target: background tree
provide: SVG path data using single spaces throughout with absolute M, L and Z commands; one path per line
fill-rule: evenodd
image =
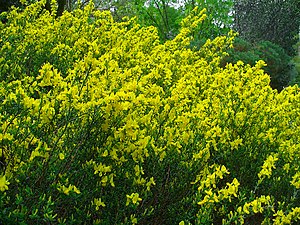
M 142 24 L 147 26 L 152 25 L 158 28 L 159 33 L 163 41 L 173 38 L 179 31 L 179 24 L 184 15 L 183 11 L 178 9 L 179 6 L 178 1 L 162 0 L 150 0 L 145 4 L 139 6 L 138 12 L 140 12 L 139 19 Z
M 233 29 L 239 32 L 239 37 L 250 43 L 251 48 L 244 52 L 239 51 L 240 46 L 234 49 L 238 51 L 230 51 L 231 59 L 235 58 L 233 61 L 237 60 L 239 56 L 243 56 L 239 59 L 251 64 L 253 63 L 253 59 L 258 57 L 266 61 L 268 65 L 265 69 L 271 78 L 271 86 L 279 90 L 288 85 L 295 83 L 295 79 L 297 73 L 291 61 L 291 56 L 295 56 L 296 52 L 294 46 L 297 43 L 298 31 L 300 23 L 300 1 L 296 0 L 241 0 L 236 2 L 235 0 L 233 10 L 234 18 Z M 240 40 L 235 43 L 239 45 Z
M 234 0 L 186 0 L 184 6 L 183 5 L 186 16 L 194 7 L 198 6 L 200 8 L 206 8 L 207 12 L 206 11 L 207 17 L 205 21 L 204 21 L 198 34 L 200 38 L 207 39 L 212 39 L 220 35 L 227 34 L 230 30 L 233 24 L 233 14 L 231 13 L 233 8 Z
M 223 61 L 222 63 L 224 67 L 228 63 L 235 63 L 238 61 L 242 61 L 246 64 L 255 65 L 258 60 L 264 60 L 267 65 L 264 69 L 267 74 L 269 74 L 271 79 L 270 86 L 274 89 L 281 91 L 283 88 L 288 86 L 291 79 L 293 70 L 290 62 L 291 58 L 285 51 L 282 47 L 273 43 L 269 41 L 262 41 L 255 43 L 251 43 L 241 38 L 236 38 L 234 44 L 234 48 L 229 50 L 228 51 L 229 55 Z
M 235 1 L 234 6 L 234 29 L 239 32 L 241 37 L 251 42 L 257 42 L 263 40 L 268 40 L 283 47 L 289 55 L 294 55 L 295 53 L 293 46 L 297 41 L 296 37 L 298 33 L 298 29 L 300 24 L 300 0 L 241 0 L 239 1 Z
M 299 84 L 297 85 L 300 86 L 300 27 L 299 30 L 299 40 L 297 44 L 295 46 L 296 52 L 297 50 L 297 54 L 293 59 L 293 61 L 292 61 L 295 66 L 292 74 L 291 81 L 291 85 L 295 84 Z
M 182 19 L 186 16 L 196 7 L 202 8 L 206 8 L 207 19 L 203 21 L 199 28 L 193 35 L 194 39 L 193 46 L 200 46 L 208 39 L 212 39 L 220 35 L 228 34 L 233 21 L 233 17 L 229 12 L 232 11 L 233 4 L 233 0 L 193 0 L 177 1 L 153 0 L 148 2 L 148 6 L 144 9 L 146 13 L 144 20 L 147 21 L 147 17 L 152 21 L 153 25 L 158 25 L 158 23 L 160 27 L 159 31 L 165 33 L 165 39 L 171 38 L 178 33 L 179 24 Z
M 202 23 L 197 31 L 193 35 L 195 39 L 194 45 L 200 45 L 209 38 L 212 39 L 220 35 L 227 34 L 232 26 L 233 19 L 232 8 L 235 0 L 184 0 L 186 1 L 178 0 L 134 0 L 129 1 L 119 0 L 112 1 L 104 0 L 94 0 L 95 7 L 102 10 L 110 10 L 116 20 L 120 20 L 125 16 L 131 17 L 136 16 L 140 24 L 144 26 L 152 25 L 157 27 L 160 36 L 163 41 L 173 38 L 179 31 L 179 25 L 181 20 L 191 12 L 191 10 L 197 6 L 200 8 L 206 8 L 207 19 Z M 68 0 L 66 7 L 72 9 L 76 4 L 77 0 Z M 86 0 L 82 5 L 89 3 Z

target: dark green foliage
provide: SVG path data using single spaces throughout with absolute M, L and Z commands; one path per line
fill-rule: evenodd
M 235 63 L 240 60 L 247 64 L 254 65 L 260 59 L 264 60 L 268 64 L 265 68 L 266 73 L 270 74 L 271 80 L 271 87 L 280 91 L 289 84 L 291 79 L 290 75 L 291 67 L 290 63 L 291 57 L 287 55 L 283 48 L 269 41 L 261 41 L 255 44 L 251 44 L 251 43 L 241 38 L 235 38 L 234 48 L 228 51 L 229 54 L 230 55 L 223 60 L 223 65 L 229 62 Z
M 20 6 L 20 4 L 19 0 L 0 0 L 0 13 L 5 12 L 3 11 L 8 11 L 11 6 Z
M 217 0 L 208 0 L 204 1 L 202 0 L 198 0 L 196 5 L 200 8 L 206 8 L 207 12 L 207 17 L 205 21 L 204 21 L 200 30 L 200 36 L 205 39 L 213 39 L 221 35 L 227 35 L 227 34 L 230 30 L 230 28 L 233 24 L 233 17 L 232 13 L 231 13 L 234 2 L 233 0 L 225 0 L 221 1 Z M 186 6 L 187 9 L 190 6 Z
M 257 60 L 258 62 L 259 58 L 259 57 L 255 52 L 253 45 L 249 42 L 241 38 L 235 38 L 234 44 L 234 48 L 229 50 L 228 49 L 229 56 L 224 59 L 223 63 L 224 65 L 229 62 L 235 63 L 240 60 L 247 64 L 254 65 Z
M 294 66 L 291 77 L 292 77 L 291 80 L 291 85 L 295 84 L 299 84 L 297 85 L 300 86 L 300 40 L 295 46 L 296 51 L 297 49 L 298 54 L 293 58 L 292 62 Z
M 151 1 L 149 6 L 147 7 L 143 6 L 139 7 L 139 13 L 137 16 L 138 20 L 140 21 L 142 25 L 147 26 L 153 26 L 157 27 L 160 36 L 163 41 L 165 41 L 173 38 L 178 34 L 179 28 L 179 24 L 184 15 L 181 11 L 176 9 L 170 5 L 167 1 Z
M 266 73 L 268 73 L 271 77 L 271 84 L 270 82 L 271 87 L 276 89 L 280 91 L 289 84 L 290 78 L 290 73 L 291 67 L 289 63 L 291 59 L 286 53 L 283 48 L 271 42 L 267 41 L 261 41 L 255 46 L 257 54 L 267 63 L 267 67 L 265 69 Z
M 21 5 L 19 1 L 20 0 L 0 0 L 0 14 L 9 10 L 12 6 L 19 7 Z M 0 16 L 0 22 L 1 22 L 5 23 L 7 20 L 5 16 Z
M 242 0 L 240 1 L 235 1 L 234 8 L 234 17 L 235 15 L 234 29 L 240 33 L 241 37 L 253 43 L 258 41 L 267 40 L 279 45 L 285 49 L 290 56 L 296 54 L 292 46 L 297 42 L 296 38 L 300 24 L 300 0 L 290 0 L 286 1 L 280 0 Z

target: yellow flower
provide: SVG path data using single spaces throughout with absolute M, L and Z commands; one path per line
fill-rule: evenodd
M 243 207 L 243 211 L 247 214 L 251 214 L 250 213 L 249 209 L 250 205 L 251 204 L 245 203 Z
M 243 145 L 243 142 L 241 138 L 235 140 L 231 142 L 230 141 L 231 148 L 232 150 L 237 149 L 238 149 L 238 147 Z
M 100 207 L 105 207 L 106 206 L 104 202 L 102 202 L 101 198 L 94 198 L 94 201 L 91 203 L 96 206 L 96 210 L 98 211 Z
M 150 190 L 151 185 L 156 185 L 156 184 L 153 177 L 151 177 L 149 181 L 149 182 L 146 183 L 147 189 L 149 192 Z
M 59 153 L 59 156 L 60 160 L 64 160 L 65 159 L 65 155 L 63 153 Z
M 137 193 L 136 192 L 133 196 L 132 200 L 133 204 L 136 204 L 137 202 L 142 200 L 143 199 L 139 198 L 139 194 Z
M 130 218 L 133 225 L 138 223 L 138 221 L 136 217 L 134 216 L 136 215 L 131 215 Z
M 0 189 L 3 193 L 5 190 L 8 190 L 8 186 L 10 183 L 6 180 L 6 176 L 4 175 L 0 177 Z
M 81 193 L 79 189 L 73 185 L 73 191 L 78 194 L 80 194 Z
M 273 169 L 277 168 L 275 166 L 276 161 L 278 161 L 278 154 L 274 154 L 269 156 L 268 157 L 264 162 L 263 167 L 262 165 L 262 169 L 258 174 L 259 179 L 262 180 L 266 177 L 270 178 L 270 177 L 272 173 L 272 169 Z
M 139 201 L 142 201 L 142 199 L 140 198 L 138 193 L 133 193 L 130 195 L 126 195 L 127 199 L 126 206 L 129 205 L 130 202 L 132 201 L 133 204 L 138 204 Z
M 297 188 L 298 189 L 300 189 L 300 172 L 297 172 L 293 177 L 292 182 L 291 180 L 291 184 Z
M 72 192 L 76 192 L 74 193 L 79 194 L 81 193 L 79 189 L 73 185 L 70 184 L 69 187 L 65 187 L 65 185 L 58 185 L 60 186 L 56 189 L 67 195 L 69 195 L 71 191 Z

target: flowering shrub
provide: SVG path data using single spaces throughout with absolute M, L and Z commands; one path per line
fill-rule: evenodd
M 0 222 L 4 224 L 203 224 L 226 224 L 261 223 L 287 224 L 300 219 L 299 193 L 300 183 L 299 163 L 300 92 L 297 86 L 287 88 L 279 94 L 269 87 L 270 78 L 261 69 L 264 64 L 261 60 L 253 67 L 244 64 L 240 61 L 222 68 L 219 64 L 226 48 L 232 44 L 233 36 L 211 39 L 198 51 L 189 48 L 191 31 L 205 18 L 205 11 L 194 10 L 192 15 L 183 20 L 180 32 L 174 39 L 161 44 L 155 28 L 139 26 L 133 19 L 126 19 L 122 22 L 114 22 L 109 12 L 93 10 L 92 3 L 83 9 L 64 13 L 59 19 L 43 10 L 44 1 L 27 6 L 24 11 L 13 10 L 6 15 L 8 19 L 6 24 L 0 24 L 0 99 L 1 103 L 0 120 L 1 173 L 0 178 Z

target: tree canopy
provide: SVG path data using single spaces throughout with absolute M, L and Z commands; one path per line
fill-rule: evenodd
M 240 33 L 240 36 L 251 42 L 256 42 L 264 40 L 270 41 L 281 46 L 291 55 L 295 55 L 296 53 L 295 49 L 293 49 L 293 45 L 295 45 L 298 40 L 299 29 L 300 25 L 300 1 L 296 0 L 243 0 L 234 2 L 234 14 L 235 20 L 234 25 L 234 29 Z

